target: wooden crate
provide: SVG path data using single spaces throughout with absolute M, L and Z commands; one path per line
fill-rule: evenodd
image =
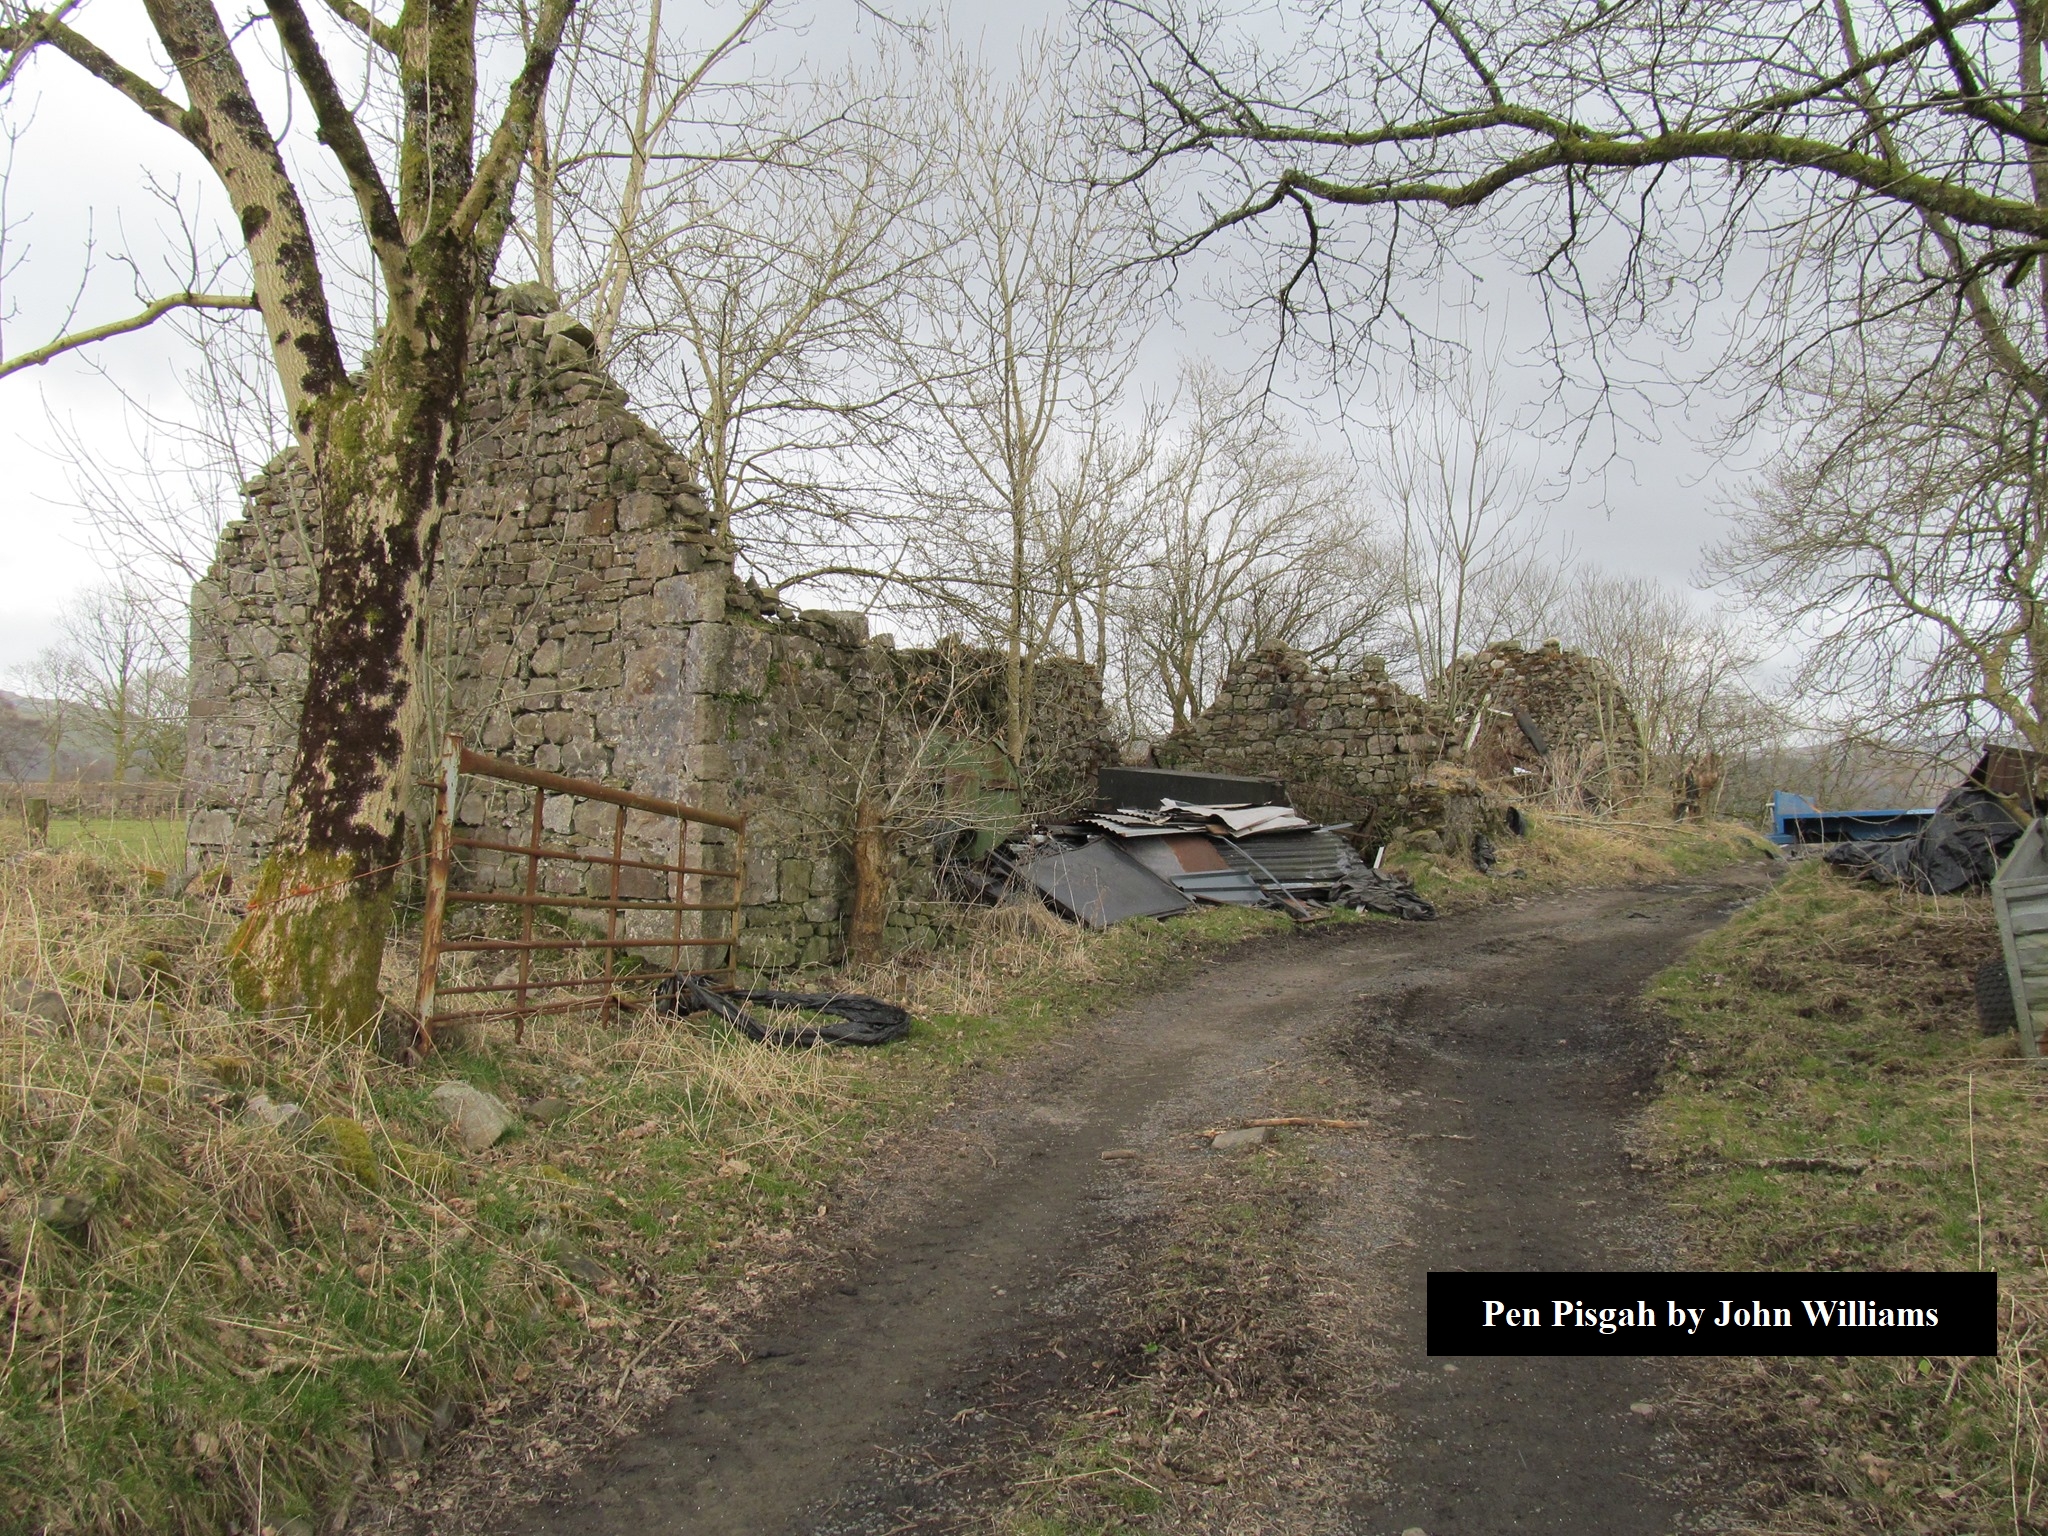
M 2036 818 L 2019 840 L 1992 883 L 1992 895 L 2018 1026 L 2022 1055 L 2038 1059 L 2041 1049 L 2035 1020 L 2048 1016 L 2048 843 L 2043 840 L 2048 818 Z

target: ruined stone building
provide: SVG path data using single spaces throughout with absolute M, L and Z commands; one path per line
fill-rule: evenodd
M 949 795 L 970 805 L 1002 772 L 995 659 L 961 647 L 903 652 L 852 614 L 792 611 L 734 577 L 730 531 L 718 526 L 685 459 L 629 409 L 626 394 L 591 362 L 587 333 L 535 284 L 497 294 L 477 339 L 463 437 L 430 600 L 432 741 L 454 730 L 476 749 L 527 765 L 749 817 L 744 960 L 762 967 L 820 960 L 838 949 L 850 890 L 847 844 L 855 796 L 876 793 L 884 801 L 895 869 L 889 937 L 908 942 L 927 932 L 931 833 L 946 822 Z M 194 592 L 188 778 L 195 802 L 188 835 L 193 860 L 245 872 L 263 856 L 282 809 L 305 673 L 310 484 L 295 451 L 287 451 L 247 487 L 245 517 L 224 529 L 213 566 Z M 1096 671 L 1070 662 L 1039 666 L 1021 803 L 1040 810 L 1066 809 L 1092 795 L 1096 767 L 1112 753 Z M 515 830 L 519 814 L 507 796 L 466 795 L 457 821 Z M 467 877 L 487 883 L 510 881 L 482 855 Z
M 1095 669 L 1059 660 L 1038 664 L 1026 762 L 1011 766 L 1001 752 L 1000 658 L 960 646 L 901 651 L 854 614 L 794 611 L 734 576 L 731 531 L 718 526 L 685 458 L 629 409 L 626 394 L 591 361 L 587 333 L 535 284 L 496 294 L 478 336 L 457 472 L 430 595 L 429 742 L 455 731 L 473 748 L 519 763 L 749 818 L 743 961 L 762 968 L 821 961 L 840 949 L 850 898 L 854 802 L 880 803 L 891 873 L 887 938 L 912 943 L 931 934 L 934 849 L 952 830 L 1009 831 L 1008 817 L 1069 811 L 1093 798 L 1096 769 L 1115 754 Z M 1641 733 L 1603 666 L 1550 643 L 1535 651 L 1499 645 L 1459 662 L 1457 714 L 1402 689 L 1377 659 L 1334 673 L 1289 650 L 1262 651 L 1230 674 L 1210 708 L 1153 749 L 1159 765 L 1279 778 L 1308 815 L 1353 824 L 1361 841 L 1406 828 L 1439 828 L 1455 844 L 1476 829 L 1476 776 L 1506 782 L 1594 764 L 1599 795 L 1618 799 L 1644 772 Z M 224 529 L 212 569 L 194 591 L 188 756 L 191 859 L 245 874 L 263 855 L 281 815 L 305 676 L 310 484 L 294 450 L 281 455 L 246 488 L 246 516 Z M 458 823 L 522 837 L 531 796 L 479 787 L 458 806 Z M 518 861 L 478 852 L 463 872 L 469 884 L 513 885 Z M 603 829 L 569 822 L 549 832 L 592 843 Z M 628 840 L 674 835 L 654 829 L 629 819 Z M 673 856 L 655 840 L 635 854 Z
M 1429 829 L 1461 847 L 1482 824 L 1477 802 L 1481 785 L 1547 787 L 1566 780 L 1600 804 L 1625 799 L 1641 789 L 1646 755 L 1634 716 L 1604 664 L 1550 642 L 1535 650 L 1500 643 L 1459 661 L 1447 694 L 1460 702 L 1456 708 L 1411 694 L 1389 678 L 1383 660 L 1369 656 L 1356 671 L 1328 670 L 1298 651 L 1276 648 L 1255 653 L 1228 675 L 1209 709 L 1152 748 L 1155 763 L 1167 767 L 1281 779 L 1304 814 L 1354 827 L 1361 841 L 1388 837 L 1403 829 Z

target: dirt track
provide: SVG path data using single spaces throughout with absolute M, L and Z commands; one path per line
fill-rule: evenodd
M 1059 1431 L 1121 1412 L 1116 1395 L 1163 1346 L 1134 1343 L 1132 1296 L 1168 1294 L 1206 1222 L 1230 1200 L 1271 1198 L 1279 1256 L 1228 1300 L 1251 1313 L 1243 1338 L 1287 1339 L 1268 1410 L 1241 1384 L 1254 1359 L 1194 1381 L 1219 1402 L 1241 1399 L 1233 1461 L 1192 1469 L 1172 1438 L 1204 1410 L 1170 1411 L 1142 1484 L 1162 1497 L 1152 1529 L 1488 1533 L 1670 1531 L 1693 1473 L 1653 1413 L 1664 1381 L 1654 1361 L 1428 1361 L 1421 1345 L 1421 1283 L 1428 1268 L 1637 1268 L 1670 1262 L 1662 1209 L 1629 1168 L 1620 1136 L 1650 1085 L 1660 1041 L 1633 1001 L 1646 979 L 1755 890 L 1759 874 L 1706 883 L 1539 898 L 1429 925 L 1385 925 L 1255 945 L 1002 1074 L 858 1205 L 832 1280 L 789 1304 L 738 1360 L 713 1366 L 644 1430 L 521 1508 L 419 1515 L 413 1529 L 574 1533 L 878 1532 L 976 1529 L 1009 1500 Z M 1369 1119 L 1369 1133 L 1280 1132 L 1273 1148 L 1212 1152 L 1196 1132 L 1299 1108 Z M 1286 1179 L 1246 1184 L 1261 1158 Z

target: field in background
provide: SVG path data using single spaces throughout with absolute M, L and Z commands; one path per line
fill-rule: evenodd
M 116 862 L 130 862 L 169 872 L 178 871 L 184 863 L 186 850 L 184 819 L 143 820 L 57 817 L 50 823 L 49 840 L 52 849 L 74 849 L 89 852 Z
M 918 1020 L 911 1039 L 878 1051 L 768 1051 L 727 1030 L 640 1015 L 608 1031 L 587 1020 L 534 1026 L 520 1045 L 505 1033 L 412 1070 L 229 1012 L 222 956 L 239 914 L 220 899 L 163 897 L 147 840 L 106 837 L 38 853 L 0 841 L 0 983 L 14 995 L 0 1020 L 0 1238 L 11 1283 L 0 1316 L 9 1339 L 0 1378 L 0 1501 L 33 1528 L 200 1532 L 324 1518 L 374 1481 L 404 1487 L 429 1436 L 575 1381 L 590 1402 L 661 1390 L 750 1310 L 769 1304 L 803 1232 L 882 1143 L 905 1133 L 958 1092 L 962 1076 L 1163 981 L 1188 960 L 1292 925 L 1276 914 L 1228 908 L 1089 935 L 1035 907 L 963 911 L 949 945 L 859 973 L 804 978 L 904 1001 Z M 1665 878 L 1756 851 L 1725 830 L 1589 830 L 1542 825 L 1489 875 L 1418 859 L 1417 874 L 1462 905 L 1570 883 Z M 524 1113 L 504 1143 L 477 1157 L 450 1143 L 430 1091 L 452 1077 L 484 1086 Z M 251 1120 L 256 1096 L 301 1108 L 288 1135 Z
M 1680 1027 L 1675 1054 L 1640 1149 L 1660 1166 L 1690 1226 L 1700 1266 L 1718 1269 L 1996 1269 L 2001 1276 L 2001 1355 L 1984 1359 L 1801 1358 L 1707 1363 L 1695 1412 L 1732 1437 L 1748 1464 L 1778 1469 L 1748 1491 L 1785 1535 L 1903 1530 L 1935 1536 L 2040 1530 L 2048 1449 L 2041 1412 L 2048 1316 L 2048 1076 L 2015 1056 L 2013 1036 L 1984 1040 L 1974 1021 L 1971 972 L 1999 949 L 1987 897 L 1923 898 L 1851 883 L 1807 861 L 1660 979 L 1651 995 Z

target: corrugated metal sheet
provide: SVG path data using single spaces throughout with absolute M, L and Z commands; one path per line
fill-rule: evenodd
M 1138 863 L 1109 839 L 1100 839 L 1081 846 L 1037 854 L 1025 869 L 1026 878 L 1056 907 L 1090 928 L 1102 928 L 1136 917 L 1168 915 L 1188 910 L 1191 899 Z
M 1219 904 L 1258 905 L 1264 900 L 1260 888 L 1249 875 L 1234 869 L 1184 872 L 1171 877 L 1171 882 L 1178 890 L 1197 899 Z
M 1312 831 L 1277 833 L 1240 839 L 1217 839 L 1217 846 L 1231 866 L 1263 884 L 1276 882 L 1290 890 L 1330 886 L 1338 882 L 1344 858 L 1351 850 L 1341 837 L 1327 831 Z

